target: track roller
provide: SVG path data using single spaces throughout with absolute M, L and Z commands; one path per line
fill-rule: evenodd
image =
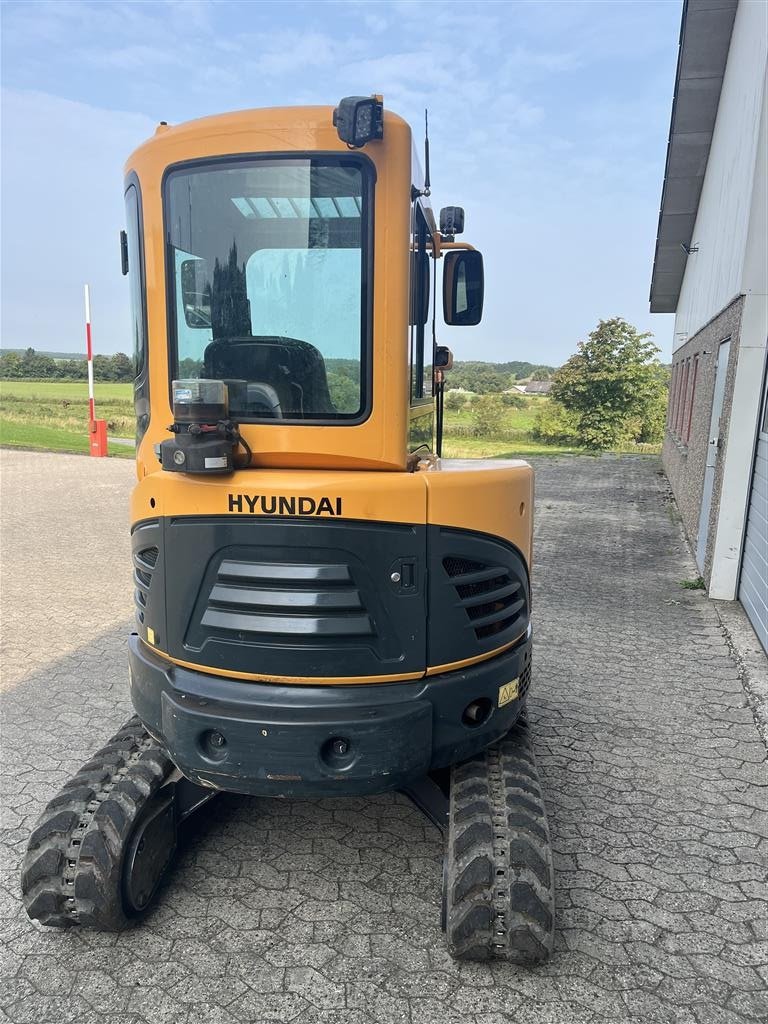
M 474 758 L 451 770 L 449 821 L 444 869 L 443 922 L 450 954 L 458 960 L 499 960 L 528 965 L 547 960 L 554 942 L 554 876 L 547 818 L 527 724 L 521 719 L 504 739 Z
M 120 931 L 144 915 L 175 853 L 178 823 L 214 794 L 182 779 L 165 749 L 149 735 L 137 717 L 133 718 L 69 780 L 43 811 L 30 838 L 22 870 L 22 892 L 28 915 L 45 925 L 59 927 L 81 925 L 104 931 Z

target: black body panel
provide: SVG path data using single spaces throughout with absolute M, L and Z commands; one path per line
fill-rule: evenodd
M 491 652 L 518 639 L 527 630 L 530 614 L 530 591 L 527 567 L 518 549 L 501 539 L 467 531 L 431 525 L 428 530 L 429 604 L 428 663 L 432 666 L 448 664 Z
M 134 525 L 131 535 L 133 570 L 134 598 L 137 622 L 144 631 L 149 624 L 155 633 L 155 643 L 164 645 L 166 636 L 165 609 L 165 558 L 162 519 L 152 519 L 138 522 Z
M 136 605 L 140 635 L 173 659 L 226 673 L 311 679 L 405 674 L 488 655 L 518 640 L 529 626 L 530 595 L 527 569 L 520 551 L 500 538 L 446 527 L 281 516 L 213 516 L 152 519 L 135 524 L 132 537 Z
M 222 670 L 270 676 L 313 677 L 396 674 L 423 670 L 426 662 L 425 526 L 285 518 L 181 517 L 164 519 L 167 643 L 159 646 L 173 658 Z
M 530 677 L 531 631 L 518 643 L 498 656 L 463 669 L 411 682 L 355 685 L 304 685 L 249 682 L 195 672 L 173 665 L 154 653 L 134 634 L 130 639 L 129 654 L 132 702 L 149 731 L 165 744 L 178 767 L 191 781 L 230 791 L 272 796 L 359 794 L 401 789 L 432 771 L 466 759 L 496 741 L 511 728 L 522 710 Z M 463 713 L 473 701 L 484 701 L 488 712 L 480 721 L 470 721 Z M 500 689 L 518 679 L 518 696 L 499 707 Z

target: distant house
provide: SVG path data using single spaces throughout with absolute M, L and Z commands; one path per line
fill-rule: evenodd
M 549 394 L 552 386 L 552 381 L 532 381 L 525 386 L 525 394 L 545 395 Z
M 768 323 L 766 220 L 768 203 L 768 98 L 765 85 L 768 39 L 765 3 L 742 0 L 688 0 L 683 9 L 680 44 L 650 298 L 651 312 L 675 313 L 672 373 L 663 463 L 710 598 L 741 601 L 764 647 L 768 650 L 768 397 L 766 383 L 766 346 Z
M 523 394 L 526 392 L 526 385 L 513 385 L 504 391 L 504 394 L 516 394 L 514 393 Z

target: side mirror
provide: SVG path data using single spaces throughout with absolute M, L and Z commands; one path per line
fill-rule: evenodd
M 211 328 L 211 296 L 207 281 L 207 262 L 201 258 L 194 257 L 183 260 L 180 265 L 180 278 L 182 302 L 186 323 L 192 328 Z
M 450 349 L 446 346 L 437 346 L 435 350 L 434 363 L 435 369 L 446 370 L 452 369 L 453 365 L 453 355 Z
M 443 307 L 445 323 L 450 326 L 469 326 L 479 324 L 482 317 L 484 293 L 484 283 L 483 260 L 481 253 L 473 250 L 459 250 L 446 253 L 444 258 L 443 277 Z

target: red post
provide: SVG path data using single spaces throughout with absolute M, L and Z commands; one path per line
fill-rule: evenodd
M 91 421 L 90 426 L 90 443 L 89 448 L 91 456 L 100 457 L 106 457 L 108 453 L 107 426 L 106 421 L 102 419 L 96 419 Z
M 85 284 L 84 290 L 85 298 L 85 311 L 87 358 L 89 397 L 89 452 L 92 457 L 107 457 L 108 451 L 106 420 L 96 420 L 95 410 L 92 342 L 89 285 Z

